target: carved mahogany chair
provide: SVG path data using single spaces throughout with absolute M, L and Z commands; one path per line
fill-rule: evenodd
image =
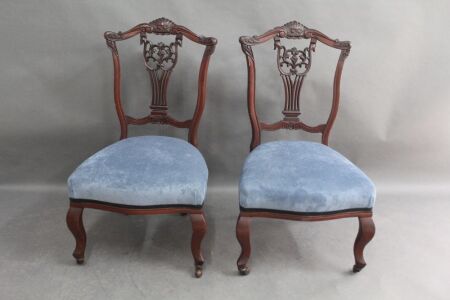
M 316 221 L 355 217 L 359 218 L 359 229 L 354 246 L 355 264 L 352 271 L 358 272 L 366 265 L 363 255 L 363 249 L 374 236 L 375 228 L 372 218 L 372 209 L 375 198 L 375 187 L 369 178 L 358 168 L 342 155 L 327 146 L 330 132 L 338 110 L 341 75 L 344 63 L 350 51 L 350 42 L 331 39 L 319 31 L 308 28 L 294 21 L 257 36 L 240 36 L 241 47 L 246 57 L 248 72 L 248 108 L 252 129 L 251 152 L 245 162 L 240 180 L 239 194 L 240 212 L 236 228 L 236 235 L 242 249 L 241 254 L 237 262 L 239 272 L 243 275 L 249 274 L 248 261 L 251 253 L 250 238 L 250 220 L 257 217 L 307 221 Z M 340 54 L 335 71 L 331 112 L 326 123 L 315 126 L 309 126 L 300 120 L 300 93 L 305 78 L 311 66 L 313 52 L 315 52 L 317 42 L 339 50 Z M 251 47 L 272 40 L 277 54 L 277 67 L 283 82 L 285 93 L 284 116 L 281 121 L 271 124 L 259 121 L 255 105 L 255 59 Z M 273 131 L 279 129 L 301 129 L 311 133 L 322 133 L 321 143 L 302 141 L 277 141 L 260 144 L 261 130 Z M 287 48 L 283 44 L 283 39 L 306 39 L 309 44 L 305 49 Z
M 111 49 L 114 66 L 114 97 L 116 109 L 120 123 L 121 133 L 120 140 L 96 153 L 81 164 L 68 179 L 70 206 L 67 216 L 67 225 L 77 241 L 73 255 L 79 264 L 83 263 L 86 244 L 86 235 L 83 223 L 82 216 L 84 208 L 91 208 L 131 215 L 182 214 L 190 214 L 192 229 L 191 251 L 195 262 L 195 276 L 200 278 L 204 261 L 201 250 L 201 242 L 206 232 L 207 226 L 202 208 L 205 200 L 208 172 L 205 160 L 197 149 L 197 132 L 205 104 L 207 72 L 210 58 L 217 42 L 216 38 L 199 36 L 188 29 L 164 18 L 160 18 L 149 23 L 140 24 L 125 32 L 105 32 L 106 45 Z M 140 43 L 143 48 L 144 63 L 149 75 L 152 88 L 152 99 L 149 116 L 138 119 L 128 116 L 122 107 L 121 92 L 121 78 L 119 53 L 115 43 L 136 36 L 140 35 Z M 169 116 L 166 95 L 169 78 L 178 60 L 178 50 L 182 45 L 183 38 L 205 46 L 198 79 L 198 94 L 197 103 L 192 119 L 179 121 Z M 144 136 L 127 138 L 128 124 L 142 125 L 147 123 L 165 124 L 180 128 L 188 128 L 188 142 L 180 139 L 162 136 Z M 162 42 L 154 44 L 149 38 L 149 34 L 162 35 L 174 35 L 174 41 L 167 45 Z

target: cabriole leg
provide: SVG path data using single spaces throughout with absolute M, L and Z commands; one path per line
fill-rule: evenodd
M 237 264 L 238 270 L 241 275 L 247 275 L 249 272 L 248 261 L 251 253 L 250 234 L 250 217 L 245 217 L 240 214 L 237 222 L 236 229 L 236 236 L 238 240 L 241 247 L 241 253 L 238 259 Z
M 375 225 L 373 221 L 372 217 L 359 217 L 359 230 L 354 244 L 354 248 L 355 264 L 353 268 L 353 272 L 358 272 L 362 270 L 366 265 L 364 258 L 363 253 L 365 247 L 372 239 L 375 233 Z
M 192 230 L 191 249 L 195 264 L 195 277 L 199 278 L 202 276 L 203 270 L 204 259 L 202 254 L 201 245 L 202 240 L 206 234 L 207 228 L 207 224 L 203 212 L 197 214 L 191 214 Z
M 79 265 L 84 263 L 84 256 L 86 245 L 86 233 L 83 224 L 82 216 L 83 212 L 83 208 L 76 207 L 70 206 L 67 215 L 66 219 L 67 225 L 69 229 L 72 233 L 76 241 L 76 246 L 73 255 Z

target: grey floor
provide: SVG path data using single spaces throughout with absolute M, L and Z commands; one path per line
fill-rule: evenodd
M 240 250 L 233 234 L 237 213 L 236 190 L 213 189 L 209 191 L 206 208 L 209 230 L 203 246 L 207 262 L 203 278 L 197 279 L 192 276 L 193 269 L 189 246 L 191 229 L 188 217 L 178 216 L 128 216 L 89 210 L 85 214 L 88 242 L 85 265 L 79 267 L 71 257 L 74 241 L 65 225 L 65 215 L 68 203 L 64 188 L 28 190 L 3 190 L 0 202 L 0 299 L 162 299 L 309 299 L 450 299 L 450 202 L 448 196 L 408 195 L 379 194 L 375 210 L 377 230 L 375 238 L 366 249 L 367 268 L 355 275 L 349 272 L 353 263 L 352 248 L 357 229 L 357 222 L 353 219 L 311 223 L 270 220 L 255 220 L 252 225 L 252 271 L 249 276 L 239 277 L 234 264 Z

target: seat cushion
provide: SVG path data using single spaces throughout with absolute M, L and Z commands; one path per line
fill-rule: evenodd
M 92 200 L 128 206 L 161 206 L 180 205 L 201 206 L 205 198 L 208 175 L 208 170 L 204 159 L 199 151 L 186 141 L 180 139 L 162 136 L 143 136 L 129 138 L 119 141 L 97 152 L 81 164 L 68 179 L 69 198 L 74 199 Z
M 263 144 L 254 149 L 246 160 L 240 180 L 240 206 L 244 209 L 252 209 L 275 210 L 299 213 L 325 213 L 349 210 L 369 209 L 373 207 L 375 196 L 375 187 L 371 180 L 357 167 L 342 155 L 327 146 L 318 143 L 301 141 L 277 141 Z

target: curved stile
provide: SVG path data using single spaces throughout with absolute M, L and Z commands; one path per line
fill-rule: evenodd
M 165 124 L 180 128 L 185 128 L 189 129 L 188 142 L 197 147 L 197 132 L 206 101 L 206 81 L 209 61 L 217 43 L 216 38 L 199 36 L 188 29 L 164 18 L 160 18 L 148 23 L 142 23 L 124 32 L 105 32 L 104 36 L 108 47 L 111 49 L 114 68 L 114 100 L 121 130 L 120 139 L 127 138 L 128 125 L 142 125 L 150 123 Z M 84 229 L 82 216 L 84 208 L 96 209 L 129 215 L 142 215 L 173 214 L 190 215 L 192 224 L 191 251 L 194 259 L 195 269 L 194 277 L 201 277 L 203 272 L 203 258 L 201 250 L 201 243 L 206 231 L 207 226 L 202 206 L 184 205 L 169 205 L 141 206 L 119 205 L 96 200 L 80 199 L 70 199 L 70 207 L 66 219 L 67 224 L 76 241 L 76 247 L 73 255 L 79 263 L 83 263 L 86 244 L 86 234 Z M 182 46 L 183 37 L 198 44 L 205 46 L 198 79 L 198 93 L 196 106 L 192 119 L 180 121 L 175 119 L 168 114 L 168 106 L 166 98 L 168 83 L 172 71 L 178 61 L 178 48 Z M 140 35 L 140 43 L 143 47 L 144 63 L 149 75 L 149 80 L 152 86 L 152 94 L 149 115 L 141 118 L 134 118 L 126 114 L 122 106 L 121 91 L 121 68 L 119 54 L 116 42 L 125 40 Z M 147 34 L 166 35 L 175 35 L 175 41 L 169 44 L 160 43 L 154 44 L 148 39 Z
M 247 105 L 252 131 L 252 137 L 250 145 L 250 152 L 261 143 L 261 130 L 272 131 L 283 129 L 303 130 L 312 133 L 322 133 L 322 144 L 328 145 L 329 135 L 337 115 L 340 93 L 340 83 L 342 71 L 345 60 L 348 56 L 351 48 L 350 42 L 333 39 L 316 30 L 308 28 L 297 21 L 293 21 L 268 31 L 261 35 L 249 36 L 241 36 L 239 40 L 241 47 L 246 59 L 248 74 Z M 364 248 L 372 238 L 375 232 L 375 226 L 372 219 L 372 210 L 370 209 L 340 211 L 323 213 L 301 213 L 262 209 L 250 209 L 241 207 L 236 227 L 236 236 L 241 246 L 241 254 L 237 262 L 238 269 L 241 275 L 245 275 L 249 273 L 248 263 L 251 251 L 250 238 L 250 218 L 269 218 L 302 221 L 320 221 L 354 217 L 359 218 L 359 230 L 354 247 L 355 263 L 353 271 L 358 273 L 365 265 L 363 254 Z M 340 55 L 336 66 L 333 83 L 333 93 L 331 110 L 326 123 L 311 126 L 304 123 L 300 120 L 300 93 L 305 78 L 311 66 L 313 52 L 315 52 L 317 41 L 333 48 L 340 50 Z M 284 118 L 278 122 L 270 123 L 260 122 L 257 114 L 255 97 L 256 87 L 255 73 L 256 69 L 252 47 L 269 41 L 273 40 L 274 48 L 277 52 L 277 67 L 283 82 L 285 97 L 285 102 L 283 112 Z M 302 50 L 295 47 L 288 49 L 280 43 L 282 38 L 293 39 L 310 39 L 309 46 Z
M 127 138 L 128 124 L 137 125 L 142 125 L 150 123 L 166 124 L 179 128 L 189 128 L 188 140 L 192 144 L 197 147 L 197 133 L 200 120 L 204 109 L 206 98 L 206 82 L 208 66 L 210 57 L 214 51 L 217 40 L 212 37 L 206 37 L 197 35 L 185 27 L 176 24 L 169 20 L 164 18 L 160 18 L 149 23 L 143 23 L 136 26 L 125 32 L 105 32 L 104 36 L 107 44 L 112 52 L 114 67 L 114 98 L 121 129 L 121 139 Z M 144 47 L 143 52 L 146 66 L 152 87 L 152 102 L 150 106 L 150 114 L 145 117 L 137 119 L 127 115 L 124 111 L 122 104 L 121 93 L 121 77 L 119 53 L 115 42 L 124 41 L 137 35 L 140 35 L 140 42 Z M 198 94 L 196 107 L 192 118 L 187 120 L 181 121 L 172 118 L 168 113 L 168 108 L 166 96 L 168 83 L 172 71 L 176 64 L 178 56 L 178 47 L 181 47 L 183 36 L 191 41 L 205 46 L 198 79 Z M 175 35 L 175 42 L 168 45 L 162 43 L 154 44 L 147 38 L 147 34 L 166 35 Z

